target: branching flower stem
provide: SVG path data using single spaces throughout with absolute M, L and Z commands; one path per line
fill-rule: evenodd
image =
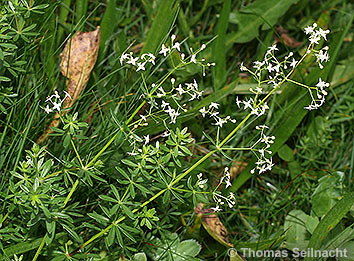
M 139 210 L 153 201 L 162 195 L 167 191 L 173 189 L 174 185 L 175 185 L 184 178 L 202 163 L 212 155 L 218 151 L 222 151 L 223 147 L 247 121 L 252 115 L 250 112 L 217 146 L 216 145 L 216 149 L 212 150 L 205 155 L 201 158 L 188 169 L 183 173 L 178 176 L 167 185 L 167 188 L 161 190 L 153 196 L 148 200 L 144 202 L 138 207 L 131 211 L 134 213 L 138 212 Z M 71 253 L 68 255 L 72 256 L 86 246 L 101 236 L 109 231 L 112 227 L 117 225 L 126 219 L 126 216 L 123 216 L 92 237 Z M 295 70 L 300 63 L 305 59 L 309 52 L 305 52 L 297 64 L 283 79 L 276 87 L 272 90 L 255 106 L 256 108 L 262 105 L 283 83 L 287 81 L 292 82 L 289 78 Z M 114 140 L 118 134 L 122 130 L 119 130 L 111 139 L 94 158 L 90 161 L 86 167 L 91 166 L 96 160 L 108 147 Z M 179 65 L 169 72 L 163 79 L 152 91 L 149 95 L 152 95 L 169 77 L 175 70 L 189 63 Z M 144 100 L 133 113 L 127 121 L 126 124 L 130 123 L 130 122 L 139 111 L 146 103 Z

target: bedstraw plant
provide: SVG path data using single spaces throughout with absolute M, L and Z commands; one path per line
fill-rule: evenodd
M 216 63 L 204 59 L 203 52 L 209 47 L 209 43 L 201 44 L 199 49 L 186 48 L 188 39 L 180 42 L 175 34 L 167 38 L 156 53 L 146 53 L 136 55 L 128 49 L 119 58 L 120 70 L 129 84 L 134 80 L 134 87 L 139 99 L 130 105 L 126 99 L 121 106 L 127 106 L 131 112 L 128 117 L 112 116 L 114 129 L 110 138 L 95 155 L 81 155 L 80 150 L 89 138 L 85 132 L 88 124 L 80 119 L 78 113 L 73 108 L 60 119 L 62 123 L 52 136 L 62 136 L 63 150 L 73 150 L 61 160 L 48 153 L 46 148 L 34 144 L 31 150 L 26 150 L 26 156 L 11 173 L 11 177 L 7 185 L 9 193 L 6 197 L 6 213 L 0 215 L 0 222 L 12 235 L 0 234 L 1 241 L 9 245 L 31 237 L 31 233 L 25 233 L 28 227 L 35 231 L 45 228 L 46 232 L 36 253 L 34 260 L 41 254 L 52 260 L 68 260 L 97 258 L 101 255 L 94 246 L 96 241 L 102 240 L 115 258 L 122 256 L 132 258 L 141 248 L 143 243 L 163 239 L 171 226 L 172 219 L 181 215 L 180 206 L 189 205 L 192 210 L 199 202 L 214 212 L 232 211 L 237 204 L 237 195 L 227 190 L 231 185 L 231 161 L 223 166 L 224 172 L 215 185 L 206 173 L 199 171 L 200 165 L 214 154 L 222 155 L 227 161 L 233 154 L 243 151 L 251 152 L 257 160 L 251 171 L 253 175 L 266 175 L 274 166 L 271 147 L 277 137 L 273 136 L 265 124 L 257 124 L 258 138 L 246 147 L 232 147 L 229 143 L 248 122 L 267 114 L 269 109 L 268 102 L 271 96 L 287 82 L 308 90 L 311 101 L 304 109 L 310 110 L 317 109 L 324 104 L 329 84 L 320 78 L 315 86 L 310 86 L 293 79 L 294 72 L 307 57 L 313 56 L 321 70 L 329 59 L 327 46 L 320 48 L 330 30 L 324 30 L 314 24 L 305 28 L 305 32 L 309 37 L 309 45 L 301 56 L 290 52 L 281 59 L 277 57 L 277 45 L 270 46 L 261 61 L 256 61 L 249 65 L 241 63 L 240 70 L 249 74 L 257 84 L 249 90 L 254 95 L 246 99 L 236 98 L 235 103 L 238 109 L 248 113 L 240 120 L 221 113 L 217 102 L 213 102 L 199 109 L 200 118 L 210 120 L 215 128 L 214 136 L 203 133 L 211 148 L 203 157 L 195 158 L 193 151 L 196 141 L 187 128 L 181 126 L 178 120 L 195 107 L 196 102 L 206 96 L 196 78 L 181 83 L 177 74 L 193 66 L 200 68 L 202 76 L 206 76 Z M 69 94 L 55 90 L 41 105 L 43 117 L 61 111 L 61 105 Z M 121 157 L 114 167 L 115 174 L 107 177 L 104 166 L 109 163 L 100 159 L 110 149 L 122 151 Z M 90 195 L 94 200 L 71 202 L 79 187 L 93 188 L 99 195 Z M 164 130 L 158 135 L 140 134 L 151 125 L 160 125 Z M 50 246 L 54 239 L 62 243 L 60 248 L 45 250 L 45 245 Z M 65 231 L 70 234 L 71 240 L 59 241 L 63 234 L 57 231 Z M 226 126 L 232 126 L 232 130 L 225 136 L 221 130 Z M 106 186 L 106 190 L 96 190 L 98 186 Z M 5 222 L 9 216 L 13 216 L 11 222 Z M 19 35 L 26 41 L 26 33 Z M 12 52 L 15 46 L 6 46 Z M 77 209 L 86 210 L 85 214 Z M 11 5 L 7 11 L 11 14 Z M 180 241 L 174 234 L 174 240 Z M 39 5 L 37 9 L 46 8 Z M 6 244 L 0 243 L 2 249 Z

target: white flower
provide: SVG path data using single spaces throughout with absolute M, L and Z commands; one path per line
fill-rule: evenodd
M 164 107 L 169 107 L 170 104 L 169 103 L 164 101 L 163 99 L 162 102 L 161 106 L 164 110 L 166 108 Z
M 257 69 L 255 70 L 260 70 L 263 65 L 264 65 L 264 60 L 263 62 L 257 61 L 253 62 L 254 64 L 253 68 Z
M 305 28 L 304 27 L 305 34 L 310 34 L 314 33 L 314 30 L 317 26 L 316 22 L 315 24 L 314 22 L 313 26 L 309 26 Z
M 319 78 L 319 82 L 315 85 L 321 89 L 326 88 L 324 87 L 329 87 L 329 83 L 327 83 L 321 80 L 323 79 Z
M 53 110 L 49 108 L 49 105 L 47 105 L 44 110 L 46 110 L 44 111 L 48 114 L 53 111 Z
M 201 108 L 199 111 L 202 115 L 202 117 L 206 117 L 204 116 L 209 112 L 207 111 L 206 111 L 205 107 Z
M 251 99 L 247 101 L 242 101 L 244 105 L 244 110 L 246 110 L 248 108 L 252 109 L 253 108 L 251 102 L 252 104 L 252 100 Z
M 131 54 L 128 59 L 130 59 L 125 63 L 130 64 L 131 64 L 135 66 L 137 61 L 139 60 L 139 57 L 134 58 Z
M 187 92 L 183 89 L 183 88 L 181 84 L 179 84 L 177 88 L 176 87 L 176 91 L 180 94 L 178 95 L 183 95 L 185 93 Z
M 220 127 L 221 128 L 225 122 L 226 124 L 227 122 L 228 121 L 219 117 L 217 117 L 217 123 L 216 121 L 215 125 Z
M 131 54 L 122 54 L 120 58 L 120 63 L 122 66 L 125 59 L 129 59 L 130 55 Z
M 137 67 L 136 71 L 142 70 L 145 71 L 145 67 L 144 67 L 146 62 L 142 63 L 138 62 L 137 64 L 138 68 Z
M 59 96 L 58 91 L 55 90 L 54 93 L 53 97 L 59 99 L 60 99 L 60 94 Z
M 309 38 L 310 43 L 313 44 L 318 44 L 321 38 L 320 35 L 315 33 L 316 34 L 312 34 Z
M 317 63 L 319 63 L 319 66 L 322 70 L 323 66 L 321 63 L 325 61 L 326 63 L 329 59 L 329 56 L 327 51 L 323 51 L 324 48 L 321 50 L 316 54 L 315 55 L 317 59 L 316 60 Z
M 262 155 L 260 156 L 264 157 L 264 149 L 259 149 L 258 152 Z
M 231 184 L 230 179 L 227 179 L 226 182 L 226 186 L 225 187 L 227 188 L 231 186 L 232 186 L 232 182 Z
M 292 62 L 290 64 L 291 67 L 294 68 L 295 68 L 295 67 L 297 63 L 297 61 L 293 58 L 292 57 Z
M 240 104 L 243 102 L 239 100 L 237 95 L 236 97 L 236 104 L 238 107 L 239 108 L 240 108 Z
M 167 130 L 164 132 L 163 132 L 161 136 L 164 137 L 168 137 L 171 133 Z
M 214 212 L 218 212 L 223 210 L 218 206 L 220 205 L 215 206 L 217 207 L 211 208 Z
M 60 111 L 62 103 L 58 102 L 60 103 L 54 102 L 53 103 L 53 110 L 52 108 L 53 112 L 55 110 Z
M 194 64 L 198 63 L 196 61 L 196 56 L 194 53 L 191 57 L 191 62 L 196 63 Z
M 316 32 L 320 35 L 327 41 L 326 35 L 331 31 L 327 29 L 328 30 L 323 30 L 322 28 L 318 28 L 320 29 Z
M 277 45 L 275 44 L 270 47 L 268 47 L 269 51 L 276 51 L 279 49 L 275 46 Z
M 213 108 L 218 109 L 219 105 L 218 103 L 212 102 L 211 103 L 209 106 L 209 108 Z
M 158 89 L 161 93 L 158 93 L 157 96 L 158 97 L 160 98 L 166 95 L 166 94 L 163 88 L 162 87 L 161 85 Z
M 260 125 L 256 126 L 257 131 L 258 130 L 263 129 L 269 129 L 269 127 L 265 125 Z
M 164 44 L 162 44 L 162 48 L 160 52 L 159 53 L 159 54 L 163 54 L 165 57 L 169 51 L 170 53 L 170 48 L 168 47 L 166 48 Z
M 208 179 L 205 179 L 203 180 L 200 178 L 197 184 L 200 188 L 204 188 L 204 185 L 207 183 Z
M 143 137 L 145 141 L 144 140 L 144 145 L 148 144 L 150 140 L 149 137 L 149 135 L 145 135 L 147 136 L 143 136 Z
M 171 37 L 171 41 L 173 42 L 176 38 L 176 35 L 173 34 Z
M 243 61 L 240 65 L 240 71 L 247 71 L 247 68 L 243 65 Z
M 173 48 L 179 51 L 180 51 L 180 43 L 179 42 L 175 42 L 173 46 L 171 47 Z

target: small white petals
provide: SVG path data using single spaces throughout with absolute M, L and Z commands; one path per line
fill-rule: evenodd
M 194 53 L 191 57 L 191 60 L 190 61 L 196 64 L 197 63 L 196 59 L 196 55 Z
M 159 54 L 163 54 L 164 56 L 168 55 L 166 54 L 170 52 L 170 48 L 169 47 L 165 47 L 165 46 L 163 43 L 162 46 L 160 53 L 159 51 Z

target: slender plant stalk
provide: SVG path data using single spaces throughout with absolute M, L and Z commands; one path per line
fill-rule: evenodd
M 34 257 L 33 257 L 32 261 L 36 261 L 38 257 L 39 256 L 41 251 L 44 246 L 47 236 L 47 235 L 46 233 L 42 240 L 36 252 Z
M 218 151 L 222 150 L 222 148 L 248 120 L 253 114 L 249 113 L 217 146 L 216 149 L 212 150 L 196 162 L 190 168 L 180 175 L 167 186 L 167 188 L 163 189 L 156 194 L 148 200 L 143 203 L 138 207 L 131 211 L 135 213 L 148 204 L 163 194 L 168 190 L 173 189 L 173 186 L 176 184 L 212 155 Z M 104 229 L 92 237 L 71 253 L 70 252 L 70 256 L 74 255 L 77 252 L 84 247 L 92 242 L 96 239 L 110 230 L 113 226 L 118 224 L 126 219 L 126 216 L 123 216 L 115 221 Z M 283 83 L 288 80 L 288 79 L 294 71 L 297 66 L 292 69 L 284 79 L 272 90 L 255 106 L 256 108 L 263 104 Z M 89 166 L 98 158 L 100 154 L 104 152 L 107 148 L 113 141 L 119 132 L 112 137 L 112 138 L 96 156 L 92 159 L 88 165 Z M 177 66 L 170 72 L 150 94 L 151 95 L 157 90 L 162 83 L 166 81 L 169 76 L 179 67 Z M 143 101 L 138 107 L 127 121 L 127 125 L 131 121 L 138 112 L 142 106 L 147 102 Z M 300 64 L 307 55 L 307 51 L 302 57 L 297 64 Z

